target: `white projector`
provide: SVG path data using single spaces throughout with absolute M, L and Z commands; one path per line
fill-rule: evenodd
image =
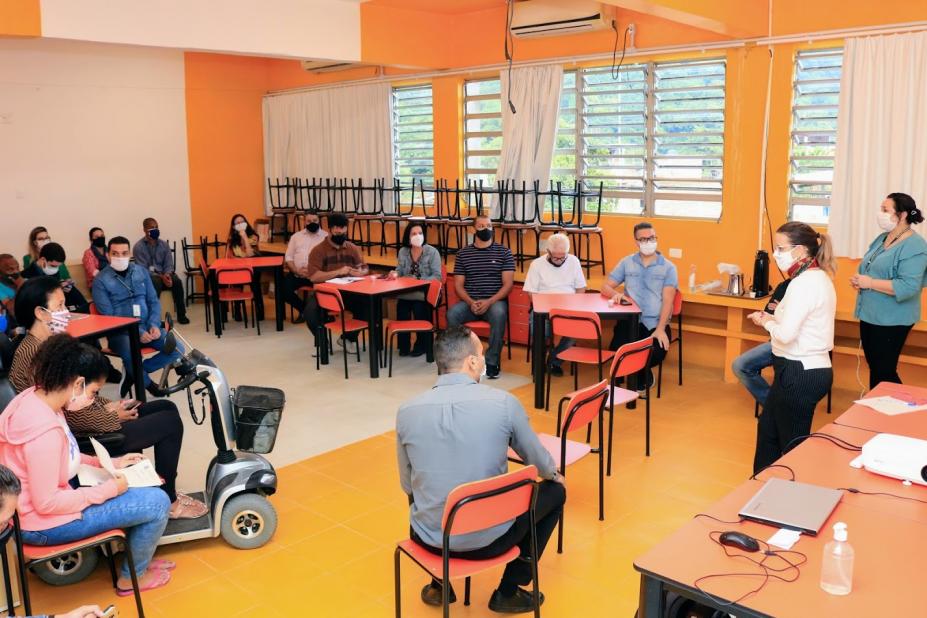
M 865 469 L 874 473 L 927 486 L 927 441 L 904 436 L 883 433 L 875 436 L 863 445 L 861 455 L 851 462 L 851 466 Z

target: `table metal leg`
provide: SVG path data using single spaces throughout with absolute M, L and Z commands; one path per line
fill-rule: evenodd
M 137 322 L 129 325 L 126 329 L 128 335 L 134 374 L 134 382 L 135 398 L 144 403 L 147 395 L 144 379 L 145 376 L 142 361 L 140 335 Z
M 665 592 L 661 581 L 646 574 L 641 573 L 640 596 L 637 618 L 663 618 L 665 610 Z
M 534 407 L 537 409 L 543 409 L 544 407 L 546 364 L 544 356 L 545 330 L 547 315 L 534 312 L 533 317 L 532 357 L 533 361 L 534 389 Z
M 370 371 L 370 378 L 379 378 L 379 354 L 381 337 L 380 333 L 382 324 L 382 309 L 381 296 L 372 294 L 368 296 L 369 302 L 368 308 L 369 318 L 369 337 L 368 348 Z
M 284 317 L 285 313 L 284 300 L 283 265 L 274 268 L 274 288 L 276 331 L 280 332 L 284 330 Z
M 219 298 L 219 287 L 216 272 L 213 270 L 209 270 L 209 280 L 208 284 L 211 290 L 211 295 L 213 307 L 214 327 L 214 332 L 217 337 L 221 337 L 223 328 L 222 325 L 222 304 Z

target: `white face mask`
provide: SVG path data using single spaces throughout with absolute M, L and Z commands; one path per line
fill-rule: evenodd
M 773 256 L 779 269 L 785 271 L 789 269 L 793 265 L 796 260 L 792 256 L 792 250 L 784 251 L 785 252 L 774 251 Z
M 890 213 L 880 210 L 877 214 L 877 222 L 880 229 L 887 232 L 892 230 L 896 227 L 898 220 L 896 216 Z
M 639 242 L 639 250 L 642 255 L 647 256 L 653 255 L 657 249 L 657 240 L 651 241 Z
M 37 247 L 40 249 L 51 242 L 50 238 L 46 238 L 46 239 L 37 240 L 36 243 Z
M 93 402 L 94 398 L 87 394 L 86 382 L 84 382 L 81 394 L 77 395 L 72 394 L 70 401 L 66 406 L 67 411 L 77 411 L 87 407 Z
M 113 269 L 119 272 L 125 271 L 129 265 L 130 258 L 126 257 L 115 257 L 110 259 L 110 264 Z
M 419 234 L 420 235 L 414 235 L 410 236 L 410 244 L 414 247 L 419 247 L 423 246 L 424 242 L 424 236 Z
M 234 229 L 239 232 L 245 231 L 249 225 L 245 222 L 241 222 L 234 225 Z
M 70 313 L 67 309 L 56 311 L 51 311 L 43 307 L 42 310 L 46 312 L 52 319 L 45 324 L 53 335 L 66 332 L 66 330 L 70 320 Z
M 44 274 L 48 276 L 53 276 L 58 274 L 60 266 L 47 266 L 42 268 Z

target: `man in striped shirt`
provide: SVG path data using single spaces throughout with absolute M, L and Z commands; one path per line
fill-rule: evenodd
M 508 316 L 507 298 L 513 286 L 515 265 L 511 251 L 507 247 L 493 242 L 492 221 L 488 215 L 478 215 L 474 221 L 474 243 L 458 251 L 454 271 L 455 289 L 460 300 L 447 311 L 448 326 L 459 325 L 478 320 L 488 321 L 490 325 L 489 347 L 486 353 L 486 374 L 489 379 L 497 378 L 500 372 L 501 353 Z

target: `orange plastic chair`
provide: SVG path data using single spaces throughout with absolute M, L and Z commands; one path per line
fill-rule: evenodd
M 682 322 L 683 318 L 682 311 L 682 306 L 683 300 L 681 291 L 677 288 L 675 293 L 672 317 L 676 318 L 676 332 L 675 336 L 670 335 L 669 342 L 670 346 L 673 342 L 678 342 L 678 384 L 682 387 L 683 357 L 683 343 L 682 339 L 683 335 Z M 663 363 L 661 362 L 658 367 L 657 388 L 657 398 L 661 398 L 662 382 L 662 371 Z
M 392 377 L 394 338 L 398 333 L 409 333 L 434 332 L 437 322 L 437 311 L 442 293 L 442 282 L 438 280 L 431 280 L 426 296 L 426 301 L 432 306 L 433 318 L 431 322 L 424 320 L 398 320 L 390 322 L 386 328 L 386 335 L 388 339 L 388 356 L 389 368 L 388 377 Z M 426 358 L 430 363 L 433 358 L 433 350 L 429 349 Z
M 405 554 L 432 577 L 445 583 L 452 579 L 465 578 L 464 606 L 470 604 L 470 583 L 471 576 L 518 558 L 520 551 L 518 545 L 497 557 L 483 560 L 450 559 L 449 541 L 451 536 L 484 530 L 509 521 L 527 512 L 530 518 L 531 541 L 530 545 L 535 617 L 540 618 L 537 559 L 538 554 L 535 530 L 535 507 L 537 492 L 537 469 L 533 466 L 527 466 L 509 473 L 458 486 L 447 497 L 442 521 L 443 543 L 441 556 L 437 555 L 410 539 L 398 543 L 394 556 L 395 612 L 396 618 L 401 618 L 400 554 Z M 444 585 L 442 598 L 443 616 L 449 618 L 449 586 Z
M 88 538 L 65 544 L 58 545 L 36 546 L 22 543 L 22 555 L 25 559 L 27 568 L 33 569 L 44 564 L 88 549 L 99 548 L 108 559 L 112 584 L 116 588 L 117 580 L 114 555 L 109 546 L 114 543 L 122 545 L 124 549 L 130 573 L 138 616 L 144 618 L 144 613 L 139 584 L 135 571 L 135 563 L 124 532 L 118 529 L 113 529 Z M 18 534 L 19 524 L 17 515 L 14 519 Z M 23 589 L 26 590 L 26 582 L 22 581 Z
M 332 331 L 339 331 L 343 335 L 359 331 L 364 335 L 369 328 L 368 322 L 350 317 L 346 317 L 346 312 L 340 290 L 333 285 L 322 283 L 314 286 L 317 303 L 321 309 L 331 314 L 340 316 L 340 326 L 335 322 L 328 322 L 322 321 L 319 332 L 316 337 L 316 360 L 317 370 L 320 370 L 320 345 L 325 345 L 326 337 L 323 337 L 321 329 L 324 328 L 328 334 L 329 343 Z M 346 347 L 343 354 L 345 379 L 349 377 L 348 371 L 347 350 Z M 360 351 L 360 346 L 357 346 L 357 361 L 361 362 Z
M 551 455 L 561 475 L 565 476 L 567 467 L 591 453 L 598 453 L 599 483 L 599 520 L 604 522 L 604 469 L 603 412 L 609 393 L 608 380 L 603 380 L 598 383 L 575 392 L 569 397 L 566 417 L 561 426 L 558 413 L 558 433 L 555 437 L 548 434 L 537 434 L 541 444 Z M 598 434 L 598 448 L 592 448 L 589 443 L 569 440 L 567 436 L 570 431 L 583 428 L 590 428 L 593 422 L 597 422 Z M 558 553 L 562 553 L 563 545 L 563 515 L 561 514 L 558 533 Z M 509 460 L 517 462 L 522 461 L 514 450 L 509 449 Z
M 484 320 L 473 320 L 475 321 L 465 322 L 463 325 L 475 333 L 481 338 L 489 338 L 491 334 L 491 326 L 489 322 Z M 510 334 L 511 328 L 511 314 L 507 312 L 507 319 L 504 338 L 507 348 L 507 355 L 509 360 L 511 360 L 511 338 Z
M 649 369 L 655 340 L 652 337 L 623 345 L 617 351 L 611 369 L 609 398 L 607 403 L 609 414 L 608 439 L 608 457 L 607 474 L 611 475 L 613 422 L 615 406 L 624 404 L 639 398 L 645 400 L 645 455 L 650 456 L 650 385 L 645 381 L 645 393 L 642 397 L 638 392 L 616 386 L 615 383 L 618 378 L 626 379 L 630 376 Z
M 598 381 L 603 379 L 602 364 L 612 358 L 615 353 L 609 350 L 603 350 L 601 331 L 601 320 L 595 312 L 558 309 L 552 309 L 549 316 L 551 327 L 552 338 L 557 336 L 578 339 L 593 340 L 597 346 L 593 348 L 574 346 L 557 354 L 557 358 L 571 363 L 574 377 L 574 390 L 579 389 L 579 364 L 595 364 L 598 368 Z M 549 410 L 551 382 L 551 375 L 549 371 L 545 373 L 547 380 L 546 387 L 545 410 Z M 553 349 L 553 340 L 550 347 Z
M 245 303 L 249 302 L 252 309 L 252 327 L 256 326 L 258 335 L 261 335 L 260 323 L 256 318 L 256 300 L 250 287 L 253 279 L 253 269 L 249 267 L 238 267 L 226 269 L 217 269 L 216 276 L 219 287 L 218 296 L 219 301 L 235 304 L 239 304 L 243 313 L 243 323 L 247 329 L 248 316 Z

